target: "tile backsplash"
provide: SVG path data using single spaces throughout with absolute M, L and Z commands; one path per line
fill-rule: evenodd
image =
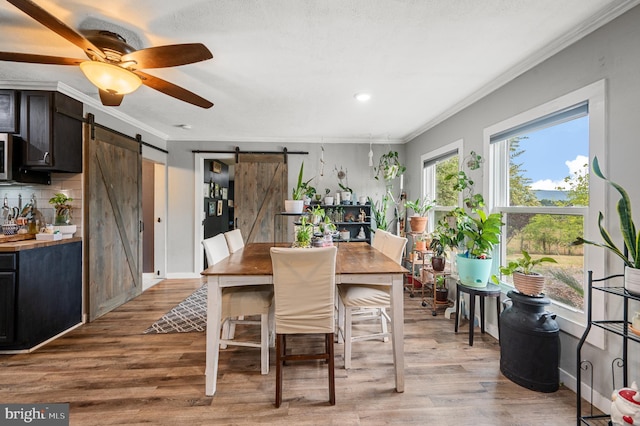
M 83 197 L 82 174 L 52 173 L 51 178 L 51 185 L 29 184 L 23 184 L 13 183 L 10 185 L 0 185 L 0 209 L 3 205 L 5 195 L 7 199 L 9 208 L 19 207 L 20 195 L 23 207 L 28 203 L 34 201 L 36 207 L 35 216 L 40 222 L 40 226 L 53 223 L 55 212 L 53 205 L 49 204 L 49 199 L 53 197 L 55 193 L 62 192 L 74 200 L 70 203 L 73 207 L 71 223 L 77 225 L 78 229 L 74 236 L 78 237 L 82 235 L 82 201 Z

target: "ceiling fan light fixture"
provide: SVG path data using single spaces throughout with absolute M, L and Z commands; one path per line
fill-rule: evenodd
M 124 95 L 131 93 L 138 89 L 142 83 L 140 77 L 130 71 L 119 66 L 103 62 L 93 61 L 85 61 L 80 64 L 80 69 L 91 83 L 100 89 L 113 94 Z

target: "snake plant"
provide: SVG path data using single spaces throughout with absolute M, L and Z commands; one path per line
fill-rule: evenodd
M 610 234 L 603 226 L 604 215 L 600 211 L 598 217 L 598 226 L 604 243 L 600 243 L 592 241 L 579 237 L 574 241 L 573 245 L 588 244 L 608 249 L 614 254 L 623 260 L 626 266 L 633 268 L 640 269 L 640 236 L 632 219 L 631 204 L 630 199 L 624 188 L 604 176 L 599 166 L 597 157 L 594 157 L 593 164 L 593 170 L 594 174 L 605 181 L 618 191 L 621 197 L 617 204 L 617 208 L 620 224 L 620 228 L 624 244 L 623 249 L 620 249 L 613 241 Z

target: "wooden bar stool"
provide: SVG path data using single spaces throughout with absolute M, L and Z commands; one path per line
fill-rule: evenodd
M 469 310 L 470 319 L 469 320 L 469 345 L 473 346 L 475 311 L 475 297 L 480 296 L 480 319 L 481 333 L 485 333 L 485 297 L 496 297 L 496 304 L 498 327 L 498 335 L 500 332 L 500 300 L 501 290 L 499 286 L 490 283 L 485 287 L 473 287 L 462 284 L 459 280 L 456 285 L 456 298 L 455 321 L 455 332 L 458 333 L 460 304 L 460 294 L 461 292 L 469 294 L 470 303 Z

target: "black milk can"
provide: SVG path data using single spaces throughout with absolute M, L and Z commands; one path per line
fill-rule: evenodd
M 509 379 L 522 386 L 535 391 L 546 392 L 554 392 L 558 390 L 559 384 L 559 373 L 558 366 L 560 355 L 559 327 L 555 320 L 556 315 L 545 309 L 551 302 L 546 296 L 528 296 L 515 291 L 508 291 L 505 304 L 512 302 L 500 315 L 500 370 Z

